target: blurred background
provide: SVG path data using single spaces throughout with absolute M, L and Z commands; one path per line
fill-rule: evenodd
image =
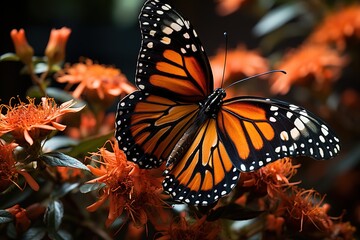
M 360 71 L 360 1 L 312 0 L 307 1 L 255 0 L 208 0 L 188 1 L 174 0 L 168 2 L 191 22 L 198 33 L 211 61 L 216 82 L 221 81 L 218 74 L 222 72 L 225 40 L 222 33 L 228 32 L 228 62 L 226 68 L 226 83 L 270 69 L 283 69 L 289 73 L 283 76 L 275 75 L 262 79 L 255 79 L 239 85 L 231 90 L 231 94 L 263 96 L 280 99 L 303 106 L 324 119 L 339 136 L 342 149 L 339 155 L 329 161 L 315 161 L 309 158 L 298 158 L 294 160 L 302 165 L 295 180 L 301 180 L 303 188 L 313 188 L 326 196 L 324 201 L 331 205 L 329 215 L 336 217 L 342 216 L 345 221 L 350 221 L 359 228 L 360 220 L 360 87 L 359 81 Z M 0 55 L 14 50 L 10 35 L 10 30 L 24 28 L 29 43 L 34 48 L 36 56 L 43 56 L 50 32 L 52 28 L 68 27 L 72 31 L 67 44 L 66 63 L 77 63 L 81 57 L 87 57 L 101 64 L 112 65 L 119 69 L 133 82 L 141 39 L 137 17 L 144 0 L 117 0 L 105 1 L 83 0 L 74 1 L 68 0 L 23 0 L 21 1 L 8 1 L 0 10 Z M 11 97 L 24 96 L 31 82 L 26 76 L 19 74 L 23 66 L 21 62 L 0 62 L 0 102 L 7 104 Z

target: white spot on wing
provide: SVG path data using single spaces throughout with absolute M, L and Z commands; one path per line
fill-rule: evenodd
M 298 129 L 296 128 L 294 128 L 290 130 L 290 134 L 293 139 L 295 140 L 299 139 L 300 135 L 300 133 Z
M 173 29 L 171 28 L 166 26 L 166 27 L 163 28 L 162 31 L 164 34 L 169 35 L 173 32 Z
M 295 126 L 301 131 L 305 129 L 305 126 L 302 121 L 298 118 L 296 118 L 296 120 L 294 122 Z
M 170 24 L 170 27 L 176 31 L 180 31 L 182 28 L 180 25 L 174 22 Z
M 242 165 L 241 163 L 240 168 L 242 171 L 246 171 L 246 167 L 243 163 Z
M 149 42 L 147 45 L 148 48 L 153 48 L 153 42 Z
M 276 106 L 271 106 L 270 109 L 272 111 L 277 111 L 278 109 L 278 107 Z
M 284 141 L 288 141 L 289 140 L 289 136 L 287 132 L 286 131 L 282 131 L 280 134 L 280 138 Z
M 161 42 L 167 45 L 171 43 L 171 39 L 168 37 L 163 37 L 161 40 Z

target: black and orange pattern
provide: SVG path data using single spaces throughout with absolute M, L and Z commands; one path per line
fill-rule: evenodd
M 194 29 L 186 20 L 169 5 L 157 0 L 149 0 L 144 5 L 140 15 L 140 22 L 143 40 L 138 60 L 136 79 L 138 90 L 125 97 L 119 102 L 116 124 L 116 138 L 130 161 L 137 163 L 142 168 L 160 167 L 166 161 L 165 178 L 163 182 L 164 190 L 170 194 L 174 200 L 196 205 L 210 205 L 230 192 L 237 182 L 241 171 L 252 171 L 283 157 L 304 155 L 319 159 L 327 159 L 338 153 L 340 149 L 338 138 L 319 118 L 301 107 L 276 100 L 253 97 L 237 97 L 224 100 L 226 93 L 224 88 L 213 89 L 213 77 L 208 59 Z

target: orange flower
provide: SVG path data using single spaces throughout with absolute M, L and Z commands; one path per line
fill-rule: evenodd
M 349 240 L 353 240 L 355 239 L 354 235 L 356 231 L 356 227 L 352 226 L 350 222 L 341 222 L 334 224 L 334 225 L 332 229 L 331 238 L 329 239 L 338 239 Z
M 216 10 L 219 15 L 224 16 L 231 14 L 239 9 L 247 0 L 217 0 L 218 5 L 217 6 Z
M 16 229 L 19 233 L 25 232 L 30 226 L 32 221 L 39 219 L 43 214 L 45 210 L 45 207 L 44 207 L 39 204 L 35 203 L 35 204 L 31 205 L 25 209 L 22 208 L 17 204 L 5 210 L 14 216 L 14 220 Z
M 272 214 L 270 214 L 266 216 L 265 228 L 266 230 L 267 231 L 276 233 L 276 236 L 279 238 L 281 235 L 283 231 L 283 228 L 285 220 L 283 217 L 278 217 Z
M 340 50 L 344 50 L 346 46 L 346 39 L 351 37 L 355 37 L 360 38 L 360 5 L 352 5 L 332 13 L 328 15 L 309 37 L 307 41 L 311 43 L 328 44 L 334 44 Z
M 110 132 L 111 131 L 113 131 L 115 123 L 115 113 L 112 112 L 107 114 L 102 118 L 100 118 L 100 113 L 97 114 L 96 119 L 94 115 L 94 114 L 88 111 L 89 112 L 82 112 L 81 116 L 80 117 L 80 122 L 75 126 L 70 126 L 65 130 L 65 134 L 75 139 L 81 139 L 99 134 L 106 134 Z M 67 118 L 63 120 L 66 122 Z
M 171 222 L 167 229 L 163 229 L 161 232 L 162 236 L 156 239 L 159 240 L 194 240 L 198 239 L 209 240 L 217 239 L 216 237 L 218 236 L 221 230 L 220 225 L 216 221 L 210 222 L 206 221 L 206 214 L 202 218 L 198 219 L 191 223 L 183 216 L 179 217 L 179 222 Z
M 14 44 L 15 48 L 16 55 L 20 58 L 21 61 L 27 65 L 30 65 L 32 62 L 32 58 L 34 54 L 34 50 L 33 49 L 28 43 L 26 38 L 24 29 L 20 29 L 18 32 L 16 29 L 13 29 L 10 34 Z
M 64 60 L 65 56 L 65 49 L 67 41 L 71 33 L 71 29 L 64 27 L 60 28 L 62 29 L 52 29 L 51 31 L 49 40 L 47 46 L 45 50 L 45 55 L 48 59 L 50 65 L 62 62 Z
M 289 51 L 278 65 L 277 69 L 285 70 L 288 74 L 279 76 L 275 74 L 271 79 L 272 83 L 271 90 L 274 94 L 286 94 L 289 90 L 292 84 L 308 84 L 309 80 L 319 90 L 329 86 L 331 82 L 334 82 L 339 76 L 343 67 L 347 64 L 347 60 L 344 56 L 340 56 L 340 53 L 323 45 L 313 45 L 307 44 L 295 50 Z
M 227 59 L 225 69 L 225 77 L 224 81 L 232 81 L 241 79 L 241 78 L 250 76 L 264 72 L 268 70 L 268 64 L 267 60 L 260 55 L 257 51 L 251 50 L 247 50 L 243 45 L 239 45 L 237 48 L 228 51 L 227 55 Z M 221 87 L 222 79 L 224 68 L 224 50 L 220 50 L 217 55 L 211 58 L 210 59 L 214 77 L 215 87 Z
M 0 192 L 4 190 L 15 180 L 12 179 L 16 178 L 16 173 L 17 171 L 15 165 L 15 160 L 13 154 L 13 150 L 18 146 L 16 143 L 6 144 L 1 140 L 0 143 Z
M 129 93 L 134 91 L 135 87 L 127 81 L 126 76 L 121 73 L 121 71 L 113 67 L 96 64 L 95 65 L 91 59 L 85 59 L 84 63 L 78 63 L 71 66 L 65 66 L 65 70 L 57 79 L 58 82 L 63 83 L 68 83 L 70 87 L 75 84 L 78 84 L 72 95 L 76 98 L 79 98 L 81 95 L 92 101 L 104 101 L 108 104 L 112 104 L 115 99 L 119 96 L 124 93 Z
M 290 178 L 295 175 L 300 165 L 293 165 L 290 158 L 283 158 L 283 159 L 276 161 L 265 166 L 254 172 L 244 173 L 241 174 L 240 178 L 243 182 L 242 186 L 247 187 L 254 187 L 260 192 L 267 193 L 270 198 L 274 198 L 278 195 L 276 194 L 284 191 L 283 187 L 293 186 L 299 182 L 289 183 Z
M 333 224 L 331 218 L 327 213 L 330 207 L 330 204 L 323 204 L 324 197 L 322 197 L 319 193 L 312 189 L 306 190 L 299 188 L 292 187 L 293 193 L 285 199 L 283 199 L 283 206 L 287 211 L 290 218 L 286 218 L 294 225 L 299 227 L 300 233 L 305 228 L 309 230 L 313 230 L 313 227 L 323 232 L 328 232 L 332 230 Z
M 42 97 L 40 105 L 36 106 L 35 103 L 35 99 L 28 98 L 29 103 L 27 104 L 21 102 L 13 107 L 4 104 L 0 105 L 0 112 L 5 108 L 7 112 L 5 116 L 1 114 L 0 119 L 0 136 L 6 133 L 10 132 L 18 144 L 23 145 L 24 143 L 33 144 L 34 140 L 41 141 L 53 130 L 62 131 L 67 127 L 55 121 L 57 118 L 65 114 L 79 111 L 84 107 L 70 108 L 76 104 L 73 100 L 64 103 L 59 106 L 55 103 L 54 99 Z
M 57 167 L 57 172 L 59 173 L 61 180 L 65 182 L 68 181 L 72 181 L 80 178 L 84 176 L 83 172 L 81 169 L 68 167 Z
M 22 208 L 18 205 L 14 205 L 14 206 L 5 210 L 15 217 L 15 221 L 16 229 L 18 232 L 25 232 L 30 226 L 31 222 L 29 218 L 28 218 L 26 214 L 26 210 Z
M 23 176 L 25 180 L 34 191 L 38 191 L 39 187 L 38 183 L 32 178 L 32 176 L 23 169 L 18 169 L 16 163 L 13 153 L 18 144 L 14 143 L 6 144 L 0 139 L 0 191 L 4 190 L 12 183 L 16 185 L 19 189 L 23 189 L 16 183 L 19 174 Z
M 165 216 L 163 207 L 161 179 L 152 175 L 150 170 L 142 170 L 134 163 L 127 160 L 123 151 L 119 149 L 117 143 L 114 144 L 109 141 L 111 149 L 115 152 L 106 151 L 105 146 L 100 149 L 98 153 L 94 153 L 92 157 L 98 157 L 100 165 L 98 168 L 88 165 L 89 169 L 97 178 L 87 182 L 89 183 L 103 183 L 107 185 L 101 189 L 101 194 L 99 200 L 86 208 L 92 212 L 98 209 L 107 200 L 109 200 L 109 211 L 106 226 L 108 227 L 119 217 L 124 213 L 126 219 L 130 219 L 137 226 L 141 226 L 146 224 L 148 220 L 155 223 L 159 217 Z

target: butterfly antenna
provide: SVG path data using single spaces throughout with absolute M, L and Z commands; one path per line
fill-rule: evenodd
M 242 79 L 239 80 L 232 83 L 225 88 L 224 88 L 225 90 L 230 87 L 234 85 L 251 79 L 263 76 L 269 74 L 280 72 L 281 73 L 286 74 L 286 71 L 282 70 L 272 70 L 262 73 L 258 74 Z
M 227 59 L 228 45 L 228 41 L 227 32 L 224 32 L 225 43 L 225 47 L 224 62 L 223 71 L 222 76 L 221 87 L 223 87 L 225 75 L 226 63 Z

